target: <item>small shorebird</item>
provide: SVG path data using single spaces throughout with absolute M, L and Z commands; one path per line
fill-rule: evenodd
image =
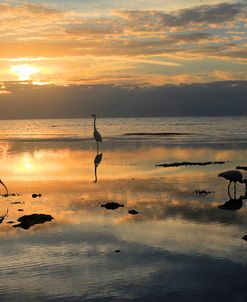
M 222 177 L 229 181 L 228 189 L 228 193 L 230 196 L 230 186 L 233 181 L 234 184 L 234 192 L 236 195 L 236 184 L 237 182 L 246 184 L 245 185 L 245 195 L 247 195 L 247 179 L 243 179 L 243 175 L 240 171 L 234 170 L 228 170 L 224 172 L 223 172 L 217 175 L 220 177 Z

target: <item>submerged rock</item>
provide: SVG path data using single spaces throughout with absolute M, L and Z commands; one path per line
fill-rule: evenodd
M 21 223 L 13 226 L 14 227 L 20 227 L 24 229 L 28 229 L 32 226 L 36 224 L 41 224 L 51 220 L 54 219 L 51 215 L 43 214 L 33 214 L 29 215 L 25 215 L 19 218 L 18 219 L 17 221 Z
M 129 210 L 128 213 L 132 215 L 135 215 L 139 213 L 138 211 L 134 210 Z
M 114 202 L 108 202 L 110 203 L 102 204 L 101 207 L 104 207 L 109 210 L 114 210 L 120 207 L 124 207 L 124 205 Z
M 214 193 L 214 191 L 202 190 L 196 190 L 192 193 L 202 195 L 203 194 L 204 195 L 208 195 L 209 194 Z
M 247 241 L 247 235 L 246 235 L 241 238 L 246 241 Z
M 32 198 L 42 197 L 41 196 L 43 195 L 41 193 L 37 194 L 33 193 L 35 194 L 32 194 Z
M 20 196 L 20 194 L 18 193 L 3 193 L 5 194 L 1 194 L 0 196 L 5 197 L 11 197 L 16 196 Z

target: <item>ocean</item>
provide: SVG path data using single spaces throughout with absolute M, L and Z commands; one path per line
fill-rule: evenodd
M 247 139 L 247 119 L 245 115 L 240 117 L 173 117 L 151 118 L 97 118 L 97 127 L 102 133 L 103 137 L 109 140 L 124 140 L 123 134 L 130 133 L 138 133 L 142 132 L 151 133 L 158 133 L 163 132 L 172 133 L 176 132 L 186 134 L 178 139 L 175 137 L 166 137 L 165 143 L 176 143 L 181 144 L 189 142 L 194 143 L 233 143 L 235 142 L 246 143 Z M 19 141 L 43 141 L 47 140 L 52 141 L 71 141 L 92 139 L 92 118 L 86 119 L 51 119 L 29 120 L 0 120 L 0 140 Z
M 0 267 L 0 301 L 158 301 L 246 301 L 247 258 L 246 253 L 247 213 L 245 185 L 238 183 L 235 194 L 233 184 L 228 194 L 228 181 L 218 176 L 222 171 L 235 169 L 239 166 L 247 166 L 247 117 L 218 117 L 102 118 L 98 117 L 96 126 L 103 139 L 98 151 L 93 135 L 93 119 L 0 120 L 1 179 L 8 189 L 8 196 L 4 187 L 0 186 Z M 245 179 L 247 171 L 239 169 Z M 158 166 L 164 164 L 169 167 Z

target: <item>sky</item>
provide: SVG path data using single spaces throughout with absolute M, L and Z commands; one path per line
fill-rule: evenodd
M 200 115 L 199 111 L 181 110 L 180 102 L 182 89 L 184 94 L 183 106 L 189 108 L 195 100 L 191 100 L 191 88 L 204 87 L 203 93 L 205 113 L 216 114 L 206 105 L 212 102 L 212 88 L 216 93 L 213 97 L 217 110 L 222 108 L 221 114 L 230 114 L 222 105 L 222 100 L 217 100 L 216 95 L 220 93 L 220 99 L 229 99 L 229 88 L 240 107 L 234 109 L 233 114 L 243 113 L 240 109 L 247 109 L 245 100 L 247 75 L 247 1 L 189 0 L 149 0 L 129 1 L 91 0 L 55 1 L 0 1 L 0 105 L 6 109 L 0 113 L 0 118 L 24 118 L 36 117 L 32 109 L 33 105 L 42 107 L 43 97 L 50 98 L 49 102 L 45 101 L 46 105 L 51 108 L 49 115 L 56 117 L 79 115 L 84 116 L 91 110 L 96 110 L 99 115 L 104 112 L 103 116 L 121 115 L 118 109 L 118 97 L 124 104 L 125 111 L 123 115 L 131 116 L 135 115 L 146 116 L 152 104 L 154 94 L 162 105 L 152 115 L 167 115 L 166 107 L 174 101 L 177 105 L 172 115 Z M 133 113 L 132 101 L 126 99 L 122 100 L 123 91 L 133 99 L 141 97 L 147 100 L 144 107 L 140 101 L 139 111 Z M 70 108 L 70 93 L 77 102 L 77 110 Z M 171 95 L 167 92 L 173 86 L 173 99 L 166 97 Z M 92 104 L 86 98 L 90 89 Z M 55 104 L 50 96 L 56 95 Z M 216 83 L 222 88 L 219 93 Z M 151 89 L 152 97 L 147 101 Z M 115 99 L 114 104 L 108 100 L 113 98 Z M 43 112 L 40 117 L 48 117 Z M 62 106 L 67 110 L 61 113 Z M 210 92 L 205 88 L 210 86 Z M 33 103 L 30 107 L 30 97 Z M 60 114 L 56 113 L 59 108 Z

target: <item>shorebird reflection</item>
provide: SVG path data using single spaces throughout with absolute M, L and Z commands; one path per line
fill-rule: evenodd
M 94 160 L 94 173 L 95 177 L 94 182 L 96 183 L 98 179 L 97 178 L 97 169 L 102 160 L 103 154 L 104 153 L 97 154 L 99 153 L 97 153 Z
M 245 195 L 243 197 L 242 195 L 238 198 L 236 198 L 236 191 L 233 199 L 228 191 L 229 200 L 223 204 L 218 207 L 221 209 L 235 211 L 241 209 L 243 205 L 243 200 L 246 199 L 247 199 L 247 191 L 245 191 Z
M 246 199 L 242 196 L 241 195 L 238 199 L 236 198 L 229 198 L 231 199 L 218 207 L 221 209 L 235 211 L 240 209 L 241 207 L 242 209 L 243 203 L 243 199 Z

